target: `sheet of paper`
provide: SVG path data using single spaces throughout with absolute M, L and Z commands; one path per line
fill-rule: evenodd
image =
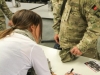
M 95 60 L 90 60 L 92 61 L 88 61 L 84 63 L 84 64 L 94 71 L 96 72 L 100 72 L 100 62 Z

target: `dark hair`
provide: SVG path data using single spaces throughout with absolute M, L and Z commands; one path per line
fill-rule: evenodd
M 7 29 L 1 32 L 0 35 L 0 39 L 5 37 L 7 35 L 11 34 L 14 29 L 23 29 L 21 30 L 27 29 L 32 25 L 34 24 L 36 26 L 40 25 L 40 35 L 42 39 L 42 20 L 40 16 L 34 12 L 30 10 L 23 9 L 18 11 L 12 16 L 13 27 L 9 29 Z

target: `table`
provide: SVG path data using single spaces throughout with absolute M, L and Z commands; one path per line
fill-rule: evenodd
M 39 4 L 27 3 L 21 3 L 21 7 L 13 7 L 12 2 L 6 2 L 6 3 L 11 11 L 14 13 L 19 10 L 24 9 L 28 9 L 29 10 L 39 6 L 43 5 L 45 4 Z
M 33 11 L 40 15 L 42 18 L 51 19 L 53 19 L 54 18 L 53 13 L 53 12 L 48 10 L 48 4 L 44 6 L 36 9 L 35 10 L 31 10 Z
M 65 75 L 65 73 L 69 71 L 73 68 L 74 68 L 74 71 L 72 71 L 80 74 L 83 75 L 100 75 L 100 72 L 96 72 L 92 71 L 89 67 L 87 67 L 84 63 L 88 61 L 93 60 L 93 59 L 81 56 L 77 59 L 74 61 L 69 62 L 65 63 L 62 63 L 59 56 L 59 50 L 58 50 L 44 46 L 40 45 L 40 46 L 43 50 L 46 56 L 51 62 L 52 70 L 56 73 L 54 74 L 61 75 Z

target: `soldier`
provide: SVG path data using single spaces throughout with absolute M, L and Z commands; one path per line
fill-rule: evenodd
M 12 14 L 12 13 L 7 6 L 5 0 L 0 0 L 0 31 L 6 29 L 6 25 L 5 20 L 6 20 L 4 14 L 9 18 L 10 21 Z M 8 22 L 11 23 L 11 21 Z
M 72 61 L 73 60 L 77 58 L 77 54 L 79 57 L 80 55 L 88 57 L 95 59 L 100 59 L 99 54 L 97 51 L 96 47 L 97 39 L 100 34 L 100 0 L 67 0 L 66 5 L 65 3 L 65 8 L 62 14 L 62 17 L 60 14 L 61 8 L 63 5 L 63 1 L 65 0 L 52 0 L 53 4 L 54 23 L 53 28 L 55 30 L 55 34 L 54 38 L 56 42 L 60 44 L 60 46 L 62 49 L 59 54 L 60 54 L 60 55 L 62 62 Z

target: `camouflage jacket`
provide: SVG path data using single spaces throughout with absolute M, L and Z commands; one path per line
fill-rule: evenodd
M 60 12 L 63 0 L 52 0 L 53 4 L 53 9 L 54 19 L 54 23 L 53 27 L 55 31 L 56 34 L 59 34 L 60 46 L 63 48 L 72 48 L 73 46 L 77 46 L 82 53 L 83 51 L 83 53 L 87 51 L 87 50 L 91 48 L 95 48 L 96 41 L 98 37 L 100 34 L 100 0 L 68 0 L 65 6 L 65 7 L 62 17 L 60 16 Z M 61 23 L 60 21 L 61 19 Z
M 12 13 L 7 6 L 5 0 L 0 0 L 0 31 L 3 30 L 7 29 L 6 28 L 6 23 L 5 19 L 6 21 L 5 17 L 6 15 L 8 19 L 11 19 L 12 15 Z
M 4 14 L 7 16 L 7 18 L 11 19 L 11 16 L 12 16 L 12 12 L 9 10 L 8 6 L 6 4 L 5 0 L 0 0 L 0 18 L 2 17 L 4 17 Z M 4 18 L 1 18 L 4 19 Z M 3 14 L 3 13 L 5 13 Z M 0 19 L 1 20 L 1 19 Z

